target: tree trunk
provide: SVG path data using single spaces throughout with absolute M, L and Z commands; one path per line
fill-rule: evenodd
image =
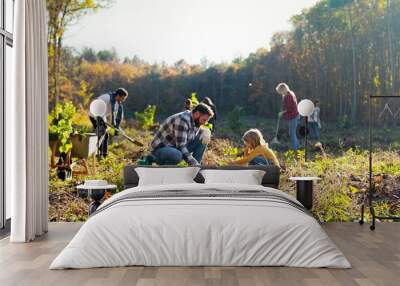
M 223 75 L 224 77 L 223 72 L 222 70 L 220 73 L 220 94 L 218 102 L 218 105 L 222 105 L 224 101 L 223 98 L 224 97 L 223 90 L 224 86 L 223 88 L 224 83 L 223 82 L 224 80 Z
M 351 110 L 351 125 L 354 126 L 357 115 L 357 82 L 356 75 L 357 77 L 356 62 L 355 43 L 353 25 L 353 19 L 351 11 L 351 7 L 349 5 L 348 11 L 350 23 L 351 40 L 352 54 L 353 75 L 353 97 Z
M 56 72 L 56 77 L 57 81 L 56 86 L 56 101 L 57 103 L 60 99 L 61 94 L 60 93 L 60 89 L 58 80 L 59 80 L 60 71 L 62 59 L 62 37 L 60 36 L 58 36 L 56 49 L 57 47 L 56 53 L 57 57 L 56 55 L 57 60 L 56 63 L 57 64 L 55 68 Z
M 58 57 L 57 48 L 57 30 L 56 28 L 53 32 L 52 40 L 53 50 L 52 69 L 53 84 L 52 91 L 54 103 L 53 102 L 54 106 L 57 104 L 58 100 L 58 81 L 57 68 L 58 62 L 57 55 Z
M 390 63 L 391 73 L 391 87 L 392 95 L 395 95 L 396 87 L 396 78 L 397 78 L 395 66 L 394 62 L 393 43 L 392 39 L 391 20 L 391 0 L 387 0 L 387 23 L 388 43 L 389 59 Z

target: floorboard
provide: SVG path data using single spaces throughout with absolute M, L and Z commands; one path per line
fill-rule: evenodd
M 83 285 L 124 285 L 147 286 L 215 286 L 219 285 L 234 286 L 298 285 L 303 286 L 331 285 L 362 286 L 380 285 L 385 286 L 400 286 L 400 223 L 379 223 L 375 231 L 370 231 L 367 225 L 360 226 L 356 223 L 338 223 L 322 224 L 331 239 L 335 242 L 352 264 L 353 268 L 348 270 L 336 269 L 312 269 L 281 267 L 132 267 L 77 270 L 65 270 L 49 271 L 48 267 L 57 254 L 61 251 L 81 227 L 82 223 L 50 223 L 49 233 L 31 243 L 25 244 L 10 244 L 8 238 L 0 239 L 0 286 L 7 286 L 27 285 L 31 286 L 40 285 L 62 286 Z

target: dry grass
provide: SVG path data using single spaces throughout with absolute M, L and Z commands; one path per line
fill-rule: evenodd
M 359 205 L 362 201 L 368 186 L 368 153 L 364 151 L 350 149 L 345 152 L 324 157 L 317 154 L 308 162 L 304 162 L 302 152 L 296 157 L 292 152 L 280 153 L 278 157 L 285 167 L 281 174 L 280 190 L 294 195 L 295 187 L 294 183 L 288 179 L 292 176 L 318 176 L 322 180 L 315 184 L 315 193 L 313 213 L 319 221 L 352 221 L 358 219 Z M 63 182 L 57 179 L 54 171 L 50 172 L 50 199 L 49 216 L 51 221 L 74 221 L 87 219 L 88 199 L 79 198 L 75 189 L 76 185 L 82 183 L 85 178 L 101 178 L 118 185 L 122 191 L 122 169 L 127 164 L 134 164 L 140 156 L 148 152 L 148 146 L 152 138 L 151 132 L 128 130 L 129 135 L 139 139 L 146 145 L 142 149 L 126 141 L 111 146 L 108 158 L 97 163 L 97 174 L 84 177 L 79 177 Z M 400 194 L 400 157 L 395 150 L 377 151 L 374 155 L 374 173 L 379 175 L 375 177 L 378 194 L 382 200 L 378 204 L 378 209 L 386 214 L 400 214 L 400 208 L 399 200 Z M 237 142 L 227 139 L 218 139 L 213 138 L 208 147 L 203 163 L 211 165 L 224 165 L 230 160 L 236 157 L 239 151 Z

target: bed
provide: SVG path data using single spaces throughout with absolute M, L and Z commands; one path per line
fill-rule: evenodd
M 255 166 L 250 169 L 265 170 L 261 185 L 254 185 L 230 183 L 204 183 L 201 173 L 196 176 L 195 183 L 179 184 L 164 184 L 148 186 L 138 186 L 139 179 L 134 166 L 127 166 L 124 170 L 124 184 L 126 189 L 106 200 L 81 228 L 72 240 L 50 265 L 50 269 L 109 267 L 141 265 L 148 266 L 272 266 L 350 268 L 350 263 L 309 212 L 294 198 L 278 190 L 279 180 L 279 169 L 272 166 Z M 227 167 L 224 169 L 248 170 L 248 167 Z M 201 167 L 205 169 L 215 169 L 215 167 Z

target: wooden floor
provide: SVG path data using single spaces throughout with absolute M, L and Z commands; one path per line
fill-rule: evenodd
M 51 223 L 49 233 L 43 237 L 29 244 L 10 244 L 7 237 L 0 241 L 0 286 L 35 285 L 69 286 L 82 285 L 132 285 L 143 286 L 164 285 L 168 286 L 191 285 L 224 285 L 228 286 L 241 285 L 251 286 L 272 285 L 373 285 L 400 285 L 400 223 L 386 223 L 377 225 L 377 229 L 373 232 L 369 230 L 368 225 L 361 226 L 355 223 L 335 223 L 322 225 L 353 265 L 352 269 L 347 270 L 329 269 L 306 269 L 282 267 L 134 267 L 91 269 L 85 270 L 48 270 L 49 265 L 82 225 L 78 223 Z

